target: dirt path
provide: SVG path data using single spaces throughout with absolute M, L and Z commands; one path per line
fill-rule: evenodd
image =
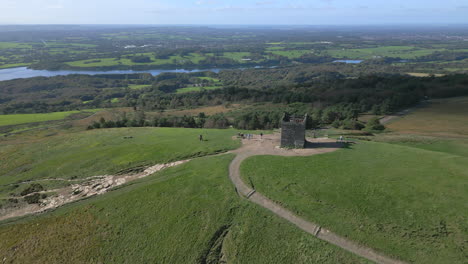
M 112 189 L 113 188 L 134 180 L 146 177 L 157 172 L 170 167 L 176 166 L 189 161 L 190 160 L 184 160 L 175 162 L 163 164 L 159 164 L 149 167 L 140 173 L 124 175 L 110 175 L 94 176 L 84 179 L 70 180 L 58 178 L 56 179 L 42 179 L 41 181 L 49 180 L 54 181 L 58 180 L 59 181 L 79 182 L 63 188 L 38 192 L 36 193 L 48 193 L 52 192 L 57 194 L 41 200 L 40 204 L 23 204 L 17 207 L 4 209 L 0 210 L 0 221 L 11 218 L 44 212 L 81 199 L 103 194 Z M 17 199 L 23 197 L 10 197 Z M 29 181 L 25 183 L 34 182 L 35 181 Z
M 308 139 L 316 144 L 314 148 L 288 150 L 278 148 L 279 142 L 279 134 L 265 135 L 262 140 L 258 138 L 249 140 L 243 140 L 243 146 L 232 153 L 238 154 L 231 163 L 229 169 L 229 177 L 234 184 L 238 193 L 246 198 L 250 201 L 259 205 L 271 211 L 278 216 L 285 219 L 305 231 L 321 239 L 362 257 L 377 263 L 394 264 L 403 262 L 390 258 L 375 251 L 370 248 L 362 246 L 321 227 L 314 223 L 306 220 L 297 216 L 290 211 L 280 206 L 256 191 L 242 181 L 240 174 L 240 165 L 246 158 L 257 155 L 299 156 L 307 156 L 335 151 L 341 147 L 341 144 L 329 139 Z

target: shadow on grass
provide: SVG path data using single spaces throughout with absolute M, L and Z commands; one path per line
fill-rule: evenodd
M 344 142 L 309 142 L 307 141 L 305 145 L 305 148 L 340 148 L 351 149 L 355 142 L 348 141 Z

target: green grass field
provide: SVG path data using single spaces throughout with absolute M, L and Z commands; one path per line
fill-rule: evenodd
M 393 131 L 399 133 L 413 134 L 434 135 L 444 137 L 468 137 L 468 97 L 457 97 L 455 98 L 433 100 L 424 106 L 417 109 L 408 115 L 394 121 L 387 125 L 388 128 Z
M 398 57 L 404 59 L 412 59 L 417 57 L 431 54 L 437 51 L 442 51 L 445 49 L 428 49 L 409 46 L 384 46 L 380 47 L 374 48 L 350 49 L 344 49 L 328 50 L 327 53 L 332 56 L 336 58 L 361 59 L 371 59 L 376 56 L 385 57 Z
M 24 43 L 10 42 L 0 42 L 0 49 L 30 49 L 32 46 L 29 44 Z
M 301 231 L 266 211 L 238 197 L 228 177 L 228 164 L 234 156 L 225 155 L 217 157 L 202 158 L 158 173 L 101 196 L 66 206 L 51 213 L 28 217 L 17 221 L 5 222 L 0 225 L 0 259 L 6 259 L 11 263 L 124 263 L 218 263 L 224 261 L 231 263 L 369 263 L 353 255 L 319 240 Z
M 139 90 L 140 89 L 151 87 L 151 85 L 144 85 L 130 84 L 129 87 L 131 89 Z
M 0 147 L 0 185 L 4 185 L 27 180 L 35 180 L 47 178 L 78 178 L 115 173 L 127 169 L 143 166 L 174 161 L 226 151 L 238 147 L 240 142 L 230 139 L 236 132 L 231 130 L 184 129 L 176 128 L 117 128 L 115 129 L 104 129 L 64 134 L 48 137 L 37 142 L 25 142 L 21 144 L 4 142 Z M 16 192 L 25 186 L 18 186 L 15 190 L 4 187 L 0 187 L 0 193 Z M 201 133 L 207 141 L 199 142 L 198 137 Z M 133 137 L 128 139 L 124 137 Z
M 214 83 L 221 83 L 221 81 L 219 79 L 210 77 L 197 77 L 202 80 L 206 80 Z
M 204 90 L 211 90 L 220 89 L 224 87 L 222 86 L 207 86 L 205 87 L 190 87 L 180 88 L 176 90 L 176 93 L 183 93 L 192 92 L 196 92 Z
M 98 58 L 90 60 L 82 60 L 67 62 L 68 65 L 74 67 L 99 67 L 122 66 L 152 65 L 157 66 L 164 65 L 175 64 L 175 60 L 179 64 L 189 63 L 198 64 L 201 62 L 199 61 L 206 59 L 206 56 L 196 53 L 191 53 L 185 56 L 175 55 L 171 56 L 167 59 L 159 59 L 155 58 L 153 53 L 139 53 L 133 55 L 149 56 L 152 62 L 145 63 L 134 63 L 131 59 L 127 58 Z M 229 58 L 239 62 L 244 62 L 242 59 L 245 57 L 251 56 L 249 52 L 224 52 L 223 57 Z M 215 55 L 213 54 L 205 54 L 208 55 Z
M 16 125 L 21 124 L 30 123 L 43 122 L 48 121 L 61 120 L 66 118 L 73 114 L 76 114 L 82 112 L 97 112 L 102 109 L 87 109 L 89 110 L 75 111 L 57 112 L 49 113 L 27 114 L 18 114 L 4 115 L 0 115 L 0 126 Z
M 285 48 L 286 47 L 278 46 L 274 46 L 272 47 L 268 47 L 264 49 L 268 51 L 273 51 L 284 50 Z
M 31 64 L 29 63 L 15 63 L 11 64 L 0 64 L 0 69 L 12 68 L 21 67 L 29 66 Z
M 104 67 L 124 65 L 124 66 L 147 65 L 158 65 L 173 64 L 174 60 L 179 61 L 187 60 L 192 61 L 192 59 L 197 59 L 197 57 L 188 56 L 186 57 L 182 57 L 177 55 L 171 56 L 167 59 L 156 59 L 152 53 L 140 53 L 135 55 L 149 56 L 153 62 L 145 63 L 134 63 L 131 59 L 125 58 L 98 58 L 90 60 L 82 60 L 70 62 L 67 62 L 68 65 L 75 67 Z
M 287 57 L 291 59 L 298 58 L 305 54 L 311 53 L 311 50 L 284 50 L 286 51 L 280 50 L 274 50 L 270 53 Z
M 401 134 L 389 133 L 387 134 L 382 134 L 377 136 L 372 140 L 379 142 L 383 142 L 397 144 L 407 146 L 433 151 L 446 153 L 455 155 L 468 157 L 468 139 L 464 138 L 445 138 L 429 136 L 425 136 L 406 134 Z
M 250 182 L 257 190 L 302 216 L 347 237 L 393 256 L 399 257 L 409 262 L 420 263 L 462 263 L 467 258 L 464 253 L 466 245 L 468 211 L 466 205 L 468 198 L 467 188 L 468 166 L 468 157 L 387 143 L 360 142 L 348 148 L 332 153 L 309 157 L 282 157 L 262 156 L 252 157 L 242 164 L 241 171 L 246 182 Z
M 241 59 L 248 58 L 250 58 L 248 57 L 252 55 L 251 54 L 250 52 L 224 52 L 223 54 L 223 58 L 224 57 L 234 60 L 238 62 L 245 62 Z

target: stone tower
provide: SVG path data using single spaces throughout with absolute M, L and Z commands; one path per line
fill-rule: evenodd
M 292 116 L 286 113 L 285 113 L 281 121 L 281 148 L 304 148 L 306 143 L 305 134 L 306 129 L 307 113 L 304 117 L 298 118 L 293 115 Z

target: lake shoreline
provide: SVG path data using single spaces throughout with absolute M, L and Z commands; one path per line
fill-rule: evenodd
M 217 73 L 226 69 L 222 68 L 200 69 L 159 69 L 136 71 L 138 70 L 120 70 L 98 71 L 93 71 L 85 70 L 81 71 L 71 70 L 58 70 L 54 71 L 48 70 L 38 70 L 32 69 L 25 67 L 18 67 L 12 68 L 0 69 L 0 81 L 7 81 L 17 79 L 40 77 L 46 77 L 63 76 L 76 74 L 81 75 L 106 75 L 133 74 L 137 74 L 148 73 L 154 76 L 164 73 L 189 73 L 204 72 L 208 71 Z

